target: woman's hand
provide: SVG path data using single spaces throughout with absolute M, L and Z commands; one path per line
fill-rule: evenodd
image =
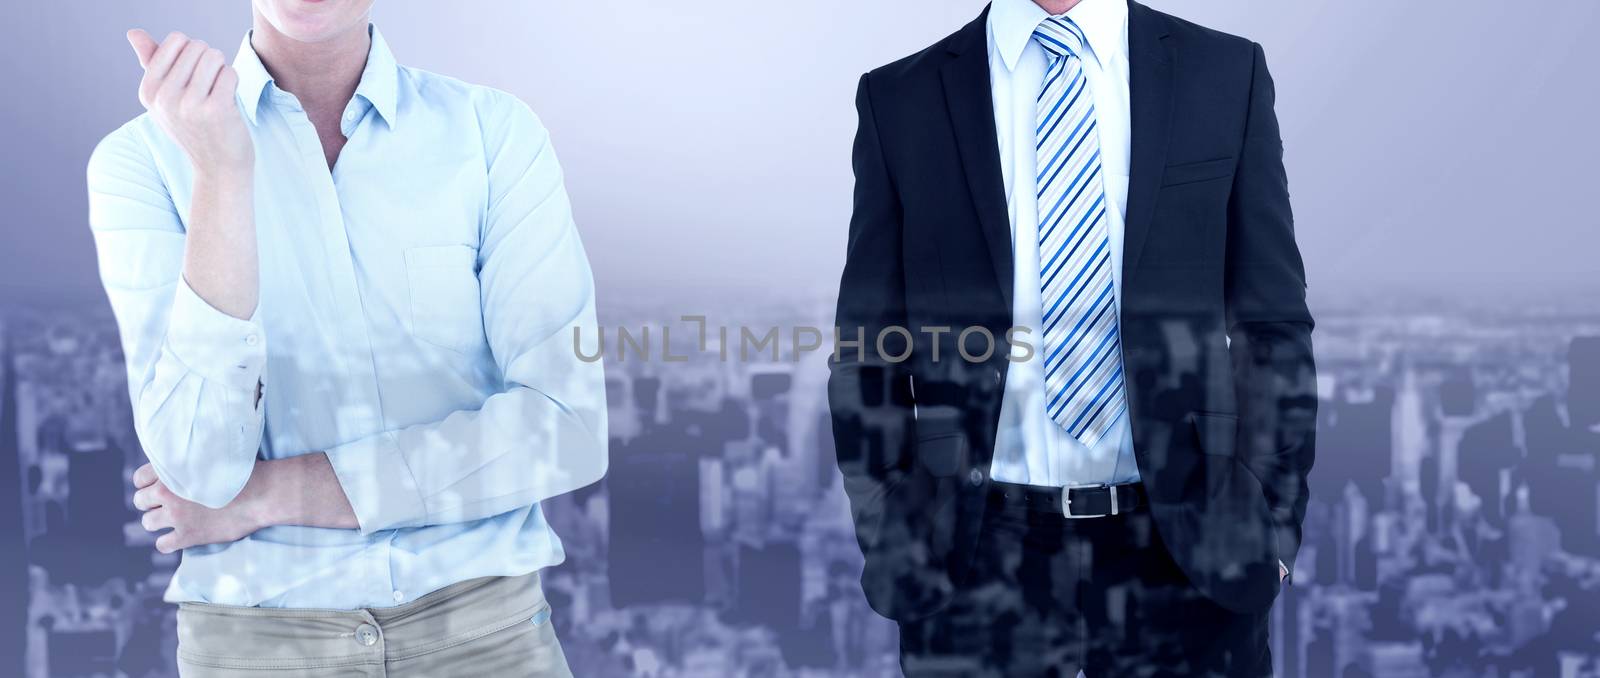
M 248 173 L 253 169 L 254 157 L 253 143 L 236 100 L 237 74 L 227 63 L 223 53 L 202 41 L 174 32 L 159 44 L 144 30 L 134 29 L 126 34 L 145 73 L 139 88 L 139 99 L 164 131 L 184 150 L 198 173 Z
M 318 452 L 275 460 L 257 460 L 251 476 L 237 496 L 225 506 L 215 510 L 179 497 L 160 481 L 152 465 L 147 463 L 135 470 L 132 480 L 136 490 L 133 497 L 135 508 L 144 512 L 141 522 L 146 531 L 172 530 L 156 538 L 156 549 L 165 553 L 202 545 L 235 542 L 267 527 L 286 525 L 354 530 L 361 527 L 325 453 Z
M 160 481 L 152 465 L 148 463 L 136 469 L 132 479 L 137 490 L 133 496 L 134 507 L 143 512 L 140 524 L 149 532 L 171 529 L 157 538 L 155 546 L 161 553 L 170 553 L 196 546 L 238 541 L 265 526 L 260 512 L 252 509 L 254 492 L 242 492 L 233 502 L 219 509 L 212 509 L 177 496 Z M 252 476 L 251 483 L 256 485 L 258 480 Z

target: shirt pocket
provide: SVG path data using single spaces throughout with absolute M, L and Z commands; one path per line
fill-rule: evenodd
M 404 250 L 409 290 L 411 332 L 414 337 L 431 344 L 460 352 L 469 352 L 481 346 L 484 336 L 479 282 L 475 268 L 476 250 L 467 245 L 418 246 Z

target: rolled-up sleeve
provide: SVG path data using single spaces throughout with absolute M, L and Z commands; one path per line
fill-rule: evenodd
M 185 227 L 145 139 L 142 118 L 111 134 L 95 148 L 88 165 L 89 219 L 96 245 L 101 277 L 120 330 L 137 435 L 161 481 L 178 496 L 215 509 L 228 504 L 244 486 L 253 471 L 264 424 L 264 408 L 260 398 L 266 357 L 266 336 L 257 318 L 239 319 L 219 311 L 200 298 L 182 278 Z
M 595 356 L 599 342 L 592 274 L 573 217 L 559 164 L 545 128 L 524 104 L 507 94 L 496 93 L 480 104 L 480 124 L 484 132 L 489 192 L 478 265 L 485 333 L 506 388 L 486 399 L 479 409 L 453 412 L 442 420 L 366 437 L 326 451 L 364 534 L 386 529 L 478 520 L 522 508 L 598 481 L 608 466 L 603 364 L 579 358 L 575 336 L 583 337 L 583 356 Z

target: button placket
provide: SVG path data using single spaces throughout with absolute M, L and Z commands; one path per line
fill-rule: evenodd
M 337 182 L 338 168 L 328 168 L 316 130 L 304 114 L 289 117 L 290 127 L 305 162 L 305 176 L 317 212 L 321 218 L 317 229 L 331 258 L 326 262 L 329 285 L 327 292 L 332 295 L 338 307 L 356 309 L 363 308 L 360 291 L 361 281 L 356 269 L 346 221 L 343 214 Z M 332 324 L 344 357 L 352 360 L 346 367 L 349 378 L 342 388 L 364 391 L 360 396 L 347 398 L 350 402 L 379 403 L 376 373 L 372 366 L 372 341 L 362 313 L 341 314 Z M 377 430 L 381 414 L 368 407 L 341 408 L 338 421 L 347 422 L 354 429 Z

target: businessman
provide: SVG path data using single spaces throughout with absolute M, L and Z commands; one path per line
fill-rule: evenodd
M 399 65 L 369 19 L 372 0 L 254 0 L 253 27 L 229 66 L 222 52 L 176 32 L 159 43 L 138 29 L 128 36 L 143 73 L 138 99 L 149 111 L 104 138 L 88 162 L 90 216 L 104 282 L 122 335 L 137 432 L 151 463 L 134 472 L 134 501 L 160 552 L 183 552 L 165 598 L 178 604 L 178 667 L 182 676 L 569 676 L 538 574 L 563 560 L 563 547 L 541 513 L 539 502 L 597 481 L 607 468 L 603 367 L 576 358 L 573 330 L 596 325 L 592 278 L 547 132 L 526 106 L 508 94 Z
M 995 0 L 978 19 L 932 47 L 861 77 L 857 98 L 859 128 L 854 149 L 855 199 L 837 311 L 840 340 L 828 387 L 838 454 L 866 562 L 861 582 L 874 609 L 901 624 L 901 665 L 908 675 L 1096 676 L 1270 676 L 1266 614 L 1295 562 L 1313 458 L 1315 381 L 1303 266 L 1295 241 L 1271 78 L 1259 45 L 1157 12 L 1130 0 Z

